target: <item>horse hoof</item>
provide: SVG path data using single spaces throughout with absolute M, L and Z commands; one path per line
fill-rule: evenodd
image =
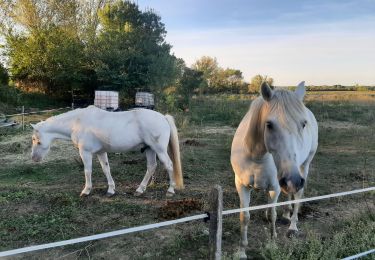
M 290 219 L 289 219 L 282 217 L 282 218 L 278 220 L 278 224 L 279 223 L 282 225 L 289 225 L 290 223 Z
M 135 192 L 134 193 L 135 198 L 136 197 L 140 197 L 143 193 L 141 193 L 137 191 Z
M 292 238 L 297 237 L 298 233 L 298 231 L 296 230 L 290 230 L 292 229 L 288 230 L 286 235 L 287 235 L 288 238 Z
M 116 194 L 114 193 L 107 192 L 105 196 L 109 198 L 114 196 Z
M 244 252 L 238 252 L 234 255 L 234 259 L 238 259 L 243 260 L 248 259 L 246 253 Z
M 89 195 L 90 194 L 82 193 L 81 192 L 80 197 L 84 198 L 82 197 L 88 197 Z
M 165 194 L 167 195 L 165 196 L 170 198 L 174 196 L 176 194 L 169 192 L 168 192 Z

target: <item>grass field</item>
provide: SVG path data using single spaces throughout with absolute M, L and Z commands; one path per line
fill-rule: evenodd
M 31 130 L 0 129 L 0 251 L 26 246 L 72 238 L 167 220 L 200 213 L 206 210 L 206 199 L 213 184 L 220 184 L 224 190 L 224 209 L 238 208 L 239 200 L 234 185 L 234 176 L 229 161 L 231 141 L 236 127 L 251 103 L 248 97 L 227 96 L 194 99 L 189 112 L 174 114 L 180 133 L 183 167 L 186 188 L 170 200 L 165 197 L 167 186 L 166 172 L 159 166 L 156 175 L 156 183 L 147 189 L 142 197 L 134 197 L 133 193 L 142 179 L 146 169 L 144 155 L 137 152 L 122 154 L 109 154 L 109 161 L 117 189 L 117 195 L 111 198 L 105 197 L 106 182 L 97 160 L 94 164 L 92 196 L 80 199 L 79 194 L 84 184 L 83 169 L 78 157 L 78 152 L 68 142 L 56 142 L 44 163 L 33 163 L 30 158 Z M 264 212 L 252 212 L 249 228 L 248 256 L 252 259 L 336 259 L 368 250 L 375 247 L 375 193 L 368 193 L 353 196 L 302 204 L 299 226 L 301 231 L 297 238 L 291 239 L 285 237 L 287 226 L 277 223 L 279 238 L 275 241 L 270 239 L 269 223 L 264 219 Z M 315 114 L 319 123 L 319 148 L 311 167 L 305 195 L 309 197 L 371 186 L 375 186 L 375 104 L 372 100 L 372 93 L 363 93 L 358 97 L 342 100 L 338 97 L 330 99 L 326 96 L 318 96 L 308 95 L 306 104 Z M 189 223 L 97 241 L 16 256 L 10 259 L 207 259 L 207 223 L 198 221 Z M 224 218 L 223 229 L 223 259 L 232 259 L 239 246 L 239 215 L 232 215 Z M 267 200 L 265 193 L 253 191 L 251 205 L 264 204 Z

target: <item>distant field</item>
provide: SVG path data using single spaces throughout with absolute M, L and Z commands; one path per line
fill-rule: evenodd
M 106 181 L 97 161 L 94 165 L 92 195 L 86 198 L 78 197 L 84 183 L 83 169 L 78 157 L 78 153 L 71 144 L 64 142 L 55 142 L 46 161 L 40 164 L 33 163 L 30 158 L 31 129 L 24 130 L 0 129 L 0 251 L 31 245 L 67 239 L 167 220 L 200 213 L 206 210 L 206 198 L 213 184 L 220 184 L 224 190 L 224 209 L 239 208 L 239 200 L 234 185 L 234 177 L 229 160 L 231 143 L 235 129 L 250 105 L 250 96 L 227 95 L 193 99 L 190 111 L 174 114 L 180 133 L 183 166 L 186 188 L 171 199 L 164 197 L 167 187 L 166 172 L 159 166 L 156 175 L 156 184 L 150 187 L 142 197 L 134 197 L 133 193 L 146 171 L 144 155 L 140 153 L 110 154 L 109 161 L 117 188 L 117 197 L 105 198 Z M 375 92 L 308 92 L 306 104 L 315 114 L 319 123 L 319 148 L 311 168 L 306 190 L 306 197 L 314 196 L 366 187 L 375 186 Z M 258 259 L 336 259 L 368 250 L 375 247 L 375 192 L 353 196 L 303 204 L 299 224 L 301 232 L 297 238 L 289 239 L 284 236 L 288 226 L 277 223 L 279 237 L 275 242 L 270 239 L 269 223 L 264 219 L 264 211 L 252 212 L 249 228 L 248 256 Z M 13 259 L 207 259 L 207 224 L 198 221 L 189 223 L 97 241 L 21 255 Z M 223 247 L 224 259 L 232 259 L 239 246 L 239 215 L 232 215 L 224 218 L 223 229 Z M 253 192 L 251 205 L 264 204 L 267 200 L 264 192 Z
M 336 101 L 343 102 L 341 101 L 357 102 L 355 103 L 362 102 L 375 102 L 375 91 L 308 91 L 307 93 L 306 100 L 309 101 Z

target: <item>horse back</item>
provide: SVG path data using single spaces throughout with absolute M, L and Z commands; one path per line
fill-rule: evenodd
M 154 111 L 143 109 L 138 109 L 122 112 L 109 112 L 94 108 L 86 110 L 77 118 L 73 127 L 73 133 L 77 138 L 76 142 L 86 143 L 86 146 L 94 146 L 97 150 L 114 151 L 118 152 L 122 151 L 135 150 L 145 145 L 149 145 L 158 141 L 163 141 L 168 143 L 170 134 L 168 122 L 162 114 Z

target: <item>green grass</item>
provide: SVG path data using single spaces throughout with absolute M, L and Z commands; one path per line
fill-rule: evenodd
M 306 104 L 308 108 L 310 108 L 316 117 L 318 121 L 325 121 L 332 120 L 336 121 L 349 122 L 361 125 L 367 125 L 372 124 L 375 120 L 375 113 L 374 111 L 375 107 L 375 103 L 352 103 L 347 101 L 339 102 L 315 102 L 309 102 Z
M 293 239 L 285 243 L 281 243 L 274 241 L 269 241 L 265 243 L 262 252 L 262 256 L 266 259 L 283 259 L 287 260 L 292 259 L 301 259 L 312 260 L 319 259 L 323 260 L 340 259 L 373 249 L 375 246 L 375 215 L 369 213 L 365 213 L 361 216 L 355 216 L 350 220 L 345 220 L 335 225 L 331 226 L 329 231 L 332 235 L 330 236 L 319 234 L 313 231 L 308 232 L 306 240 Z M 373 255 L 370 255 L 360 259 L 373 259 Z
M 0 129 L 0 251 L 25 246 L 111 231 L 123 228 L 164 221 L 158 214 L 167 201 L 165 195 L 167 187 L 166 172 L 159 165 L 156 175 L 156 185 L 149 187 L 143 197 L 133 197 L 133 193 L 146 172 L 144 153 L 109 154 L 109 161 L 117 189 L 117 197 L 105 198 L 106 180 L 96 159 L 94 165 L 92 195 L 86 198 L 78 197 L 85 181 L 82 166 L 77 160 L 78 152 L 69 144 L 59 143 L 52 147 L 46 161 L 38 165 L 30 161 L 31 128 L 24 132 L 20 130 Z M 334 259 L 374 248 L 374 218 L 369 215 L 367 207 L 373 210 L 374 193 L 303 204 L 299 224 L 304 237 L 292 240 L 285 238 L 286 226 L 278 225 L 279 236 L 276 242 L 269 241 L 269 223 L 264 220 L 264 212 L 258 211 L 252 212 L 249 230 L 249 244 L 247 254 L 256 259 Z M 205 201 L 213 184 L 221 184 L 224 192 L 224 209 L 238 208 L 239 200 L 234 185 L 234 177 L 229 160 L 231 143 L 235 129 L 246 112 L 251 102 L 245 98 L 219 96 L 193 100 L 193 105 L 189 112 L 182 112 L 174 115 L 180 132 L 182 158 L 186 189 L 177 193 L 172 201 L 190 198 L 204 202 L 204 212 L 207 207 Z M 375 145 L 373 117 L 375 105 L 371 104 L 356 105 L 349 103 L 312 103 L 308 104 L 321 124 L 319 149 L 312 164 L 306 191 L 307 197 L 354 189 L 375 184 L 374 167 Z M 68 255 L 68 259 L 125 259 L 207 259 L 207 223 L 197 221 L 189 223 L 97 241 L 21 255 L 23 259 L 50 259 Z M 239 237 L 239 222 L 237 214 L 223 218 L 223 254 L 225 259 L 231 259 L 238 249 Z M 266 204 L 267 198 L 263 192 L 252 192 L 251 205 Z M 203 210 L 186 211 L 183 216 L 194 215 Z M 195 145 L 186 144 L 185 140 L 195 140 Z
M 189 114 L 191 122 L 198 125 L 217 124 L 229 125 L 234 127 L 238 125 L 242 118 L 244 113 L 248 109 L 250 104 L 250 100 L 244 99 L 235 99 L 231 98 L 227 99 L 224 97 L 213 97 L 209 98 L 201 98 L 193 99 L 191 103 L 191 108 Z

